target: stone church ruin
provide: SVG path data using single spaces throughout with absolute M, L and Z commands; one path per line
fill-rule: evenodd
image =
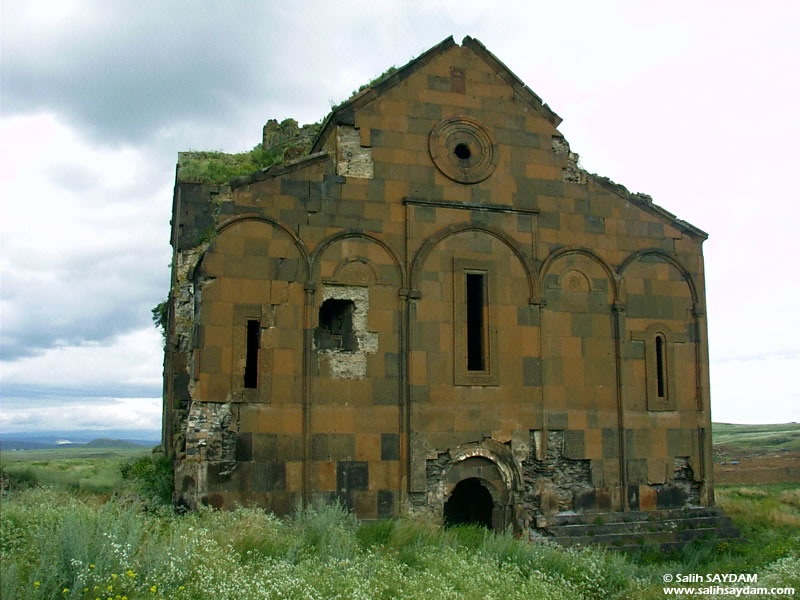
M 526 536 L 627 545 L 636 534 L 670 545 L 707 534 L 735 535 L 713 503 L 707 336 L 702 245 L 708 235 L 637 193 L 582 169 L 558 127 L 562 119 L 478 41 L 467 36 L 459 46 L 451 37 L 338 105 L 318 127 L 269 121 L 258 152 L 274 164 L 228 178 L 198 174 L 198 163 L 229 165 L 256 156 L 180 153 L 171 220 L 173 254 L 164 383 L 164 443 L 175 464 L 175 501 L 191 507 L 257 505 L 281 515 L 293 512 L 298 505 L 339 500 L 363 520 L 412 515 L 447 523 L 476 523 Z

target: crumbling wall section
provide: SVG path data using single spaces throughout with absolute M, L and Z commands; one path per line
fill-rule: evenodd
M 317 352 L 328 359 L 330 375 L 335 378 L 362 379 L 366 377 L 367 369 L 367 355 L 376 353 L 378 349 L 378 333 L 368 331 L 369 290 L 367 287 L 355 286 L 327 285 L 322 290 L 322 302 L 329 299 L 346 300 L 352 301 L 355 307 L 352 316 L 353 332 L 357 342 L 355 351 L 349 351 L 334 349 L 323 349 L 315 348 Z
M 193 402 L 191 406 L 187 420 L 186 447 L 186 454 L 187 460 L 194 460 L 225 463 L 223 471 L 228 471 L 235 468 L 236 449 L 236 438 L 238 430 L 238 420 L 235 416 L 230 403 Z
M 700 497 L 702 482 L 696 481 L 693 470 L 690 465 L 690 457 L 673 457 L 673 470 L 667 482 L 660 484 L 649 484 L 656 492 L 657 508 L 677 508 L 687 506 L 701 506 Z
M 587 177 L 586 173 L 579 165 L 580 158 L 579 154 L 571 152 L 569 144 L 565 138 L 558 136 L 553 136 L 552 141 L 552 149 L 555 155 L 566 160 L 566 165 L 562 171 L 562 181 L 583 184 L 587 182 Z
M 436 457 L 427 459 L 425 465 L 426 491 L 409 493 L 408 498 L 408 513 L 411 517 L 434 522 L 440 521 L 442 517 L 441 511 L 445 501 L 445 485 L 444 474 L 451 461 L 451 457 L 448 451 L 436 453 Z
M 336 136 L 336 163 L 337 175 L 361 178 L 373 178 L 373 164 L 371 148 L 362 146 L 359 130 L 351 126 L 338 126 Z
M 559 512 L 588 510 L 595 507 L 590 461 L 586 460 L 569 459 L 564 457 L 564 431 L 547 431 L 546 455 L 538 461 L 533 451 L 522 464 L 523 488 L 524 486 L 523 500 L 526 511 L 536 517 L 550 516 Z M 535 448 L 535 432 L 531 432 L 530 448 Z

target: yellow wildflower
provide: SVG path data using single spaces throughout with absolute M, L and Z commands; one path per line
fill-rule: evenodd
M 67 594 L 70 591 L 69 588 L 63 588 L 62 592 L 63 594 Z
M 36 589 L 38 589 L 39 588 L 41 584 L 40 581 L 36 581 L 33 583 L 33 587 Z
M 113 585 L 108 585 L 106 589 L 109 591 L 113 591 Z
M 181 591 L 182 591 L 186 589 L 185 586 L 182 585 L 177 588 Z
M 127 570 L 125 574 L 130 578 L 136 578 L 136 573 L 132 570 Z
M 112 580 L 116 580 L 118 577 L 119 576 L 115 573 L 112 573 L 111 576 Z
M 151 593 L 156 593 L 157 591 L 157 587 L 156 585 L 152 585 L 150 588 Z
M 89 565 L 90 570 L 91 569 L 94 569 L 95 567 L 95 563 L 94 565 L 93 563 Z

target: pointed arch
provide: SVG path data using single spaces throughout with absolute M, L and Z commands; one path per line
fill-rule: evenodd
M 409 285 L 414 289 L 418 289 L 418 273 L 433 248 L 450 236 L 460 233 L 471 231 L 477 231 L 490 235 L 506 245 L 518 259 L 524 269 L 529 286 L 529 294 L 530 300 L 538 297 L 536 279 L 532 275 L 536 270 L 521 252 L 516 242 L 512 240 L 501 230 L 487 225 L 477 225 L 470 223 L 452 224 L 440 230 L 427 239 L 418 250 L 412 261 L 409 276 Z

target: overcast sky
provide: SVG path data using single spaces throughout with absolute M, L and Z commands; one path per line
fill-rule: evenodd
M 176 152 L 189 149 L 248 150 L 260 141 L 262 123 L 271 118 L 316 122 L 337 102 L 391 65 L 399 66 L 450 35 L 477 37 L 565 120 L 560 127 L 587 170 L 608 176 L 711 234 L 705 246 L 710 337 L 713 421 L 752 423 L 800 421 L 800 318 L 800 269 L 797 265 L 800 192 L 797 180 L 800 131 L 800 3 L 795 1 L 551 2 L 260 2 L 0 0 L 0 334 L 2 338 L 0 432 L 81 429 L 160 429 L 161 338 L 151 324 L 150 309 L 168 295 L 169 223 Z

